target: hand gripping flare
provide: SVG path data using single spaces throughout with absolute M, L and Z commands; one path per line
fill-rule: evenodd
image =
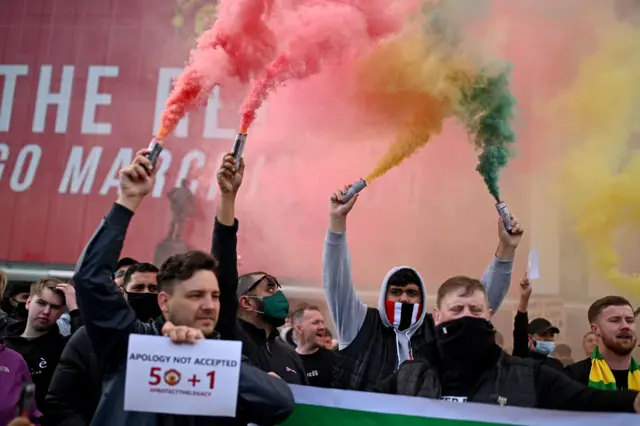
M 342 203 L 346 203 L 358 193 L 362 191 L 367 185 L 366 181 L 364 179 L 360 179 L 354 183 L 348 190 L 346 194 L 342 197 Z
M 162 141 L 155 136 L 151 141 L 148 148 L 150 152 L 145 157 L 153 164 L 154 168 L 163 149 L 162 145 Z
M 497 204 L 496 202 L 496 208 L 499 214 L 503 221 L 506 231 L 512 234 L 513 228 L 511 220 L 511 216 L 509 212 L 505 202 L 499 200 Z
M 239 166 L 245 145 L 247 136 L 246 132 L 242 132 L 237 134 L 234 141 L 233 150 L 236 166 L 237 167 Z

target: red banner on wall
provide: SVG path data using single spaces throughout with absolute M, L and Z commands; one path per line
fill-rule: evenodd
M 145 0 L 51 0 L 34 2 L 1 2 L 0 9 L 0 197 L 4 202 L 0 213 L 0 260 L 73 264 L 83 246 L 117 194 L 117 171 L 131 160 L 133 154 L 150 140 L 173 78 L 179 73 L 193 39 L 197 9 L 180 11 L 176 2 Z M 190 184 L 199 204 L 215 199 L 216 186 L 207 184 L 213 181 L 215 169 L 203 170 L 216 161 L 219 154 L 229 149 L 234 132 L 237 107 L 223 106 L 217 95 L 203 112 L 194 114 L 182 123 L 163 155 L 164 163 L 150 201 L 146 201 L 140 212 L 144 219 L 133 222 L 126 253 L 149 260 L 149 249 L 165 237 L 171 217 L 167 192 L 183 179 L 199 177 Z M 210 237 L 206 231 L 201 238 L 187 235 L 191 244 L 207 246 Z M 211 217 L 201 217 L 198 221 L 211 222 Z

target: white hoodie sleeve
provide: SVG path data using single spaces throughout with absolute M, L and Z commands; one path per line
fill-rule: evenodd
M 356 338 L 364 322 L 367 312 L 367 306 L 361 302 L 354 288 L 351 271 L 350 258 L 345 233 L 339 234 L 327 231 L 324 247 L 323 258 L 323 286 L 329 310 L 336 328 L 338 335 L 339 349 L 344 349 Z

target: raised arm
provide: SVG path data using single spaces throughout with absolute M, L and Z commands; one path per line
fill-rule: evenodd
M 330 199 L 329 227 L 325 240 L 323 256 L 323 286 L 329 310 L 338 333 L 339 349 L 345 348 L 355 339 L 363 324 L 367 313 L 367 306 L 361 302 L 355 290 L 352 279 L 350 259 L 346 238 L 346 218 L 356 202 L 358 195 L 354 196 L 349 202 L 342 204 L 342 197 L 349 187 L 342 189 L 333 194 Z
M 126 353 L 126 345 L 128 336 L 136 322 L 136 316 L 113 281 L 112 277 L 122 250 L 123 244 L 131 218 L 145 195 L 152 189 L 155 179 L 155 170 L 150 175 L 143 166 L 151 167 L 150 162 L 143 156 L 149 151 L 140 150 L 132 164 L 120 171 L 120 194 L 115 204 L 103 219 L 79 258 L 73 278 L 75 285 L 77 303 L 83 318 L 83 322 L 99 360 L 108 362 L 110 367 L 119 361 L 118 357 Z
M 518 307 L 514 320 L 513 341 L 513 350 L 512 355 L 520 357 L 526 357 L 529 352 L 528 327 L 528 308 L 529 300 L 532 290 L 528 277 L 526 275 L 520 283 L 520 295 Z
M 499 244 L 494 257 L 484 272 L 481 281 L 485 285 L 489 304 L 494 313 L 498 310 L 508 292 L 512 276 L 513 266 L 513 261 L 515 257 L 515 252 L 524 232 L 523 228 L 516 218 L 512 217 L 512 222 L 513 228 L 512 233 L 507 232 L 501 218 L 498 219 L 498 226 Z
M 238 304 L 236 293 L 238 277 L 237 258 L 237 240 L 238 222 L 235 218 L 235 199 L 242 182 L 244 170 L 244 160 L 241 158 L 240 167 L 236 169 L 233 154 L 229 153 L 224 157 L 217 175 L 217 180 L 220 191 L 220 196 L 217 214 L 215 220 L 212 241 L 212 256 L 218 260 L 218 271 L 217 275 L 220 289 L 220 312 L 216 329 L 224 340 L 236 340 L 236 315 Z

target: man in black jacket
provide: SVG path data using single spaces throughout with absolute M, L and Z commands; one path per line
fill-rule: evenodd
M 588 320 L 599 344 L 595 347 L 589 357 L 566 367 L 565 372 L 569 377 L 585 385 L 597 387 L 602 385 L 609 389 L 627 389 L 640 390 L 640 374 L 637 370 L 637 364 L 632 355 L 637 343 L 636 320 L 634 311 L 629 301 L 621 296 L 607 296 L 594 302 L 588 310 Z M 595 383 L 590 380 L 592 376 L 613 379 L 601 384 Z M 593 366 L 593 359 L 601 360 L 597 365 Z
M 232 153 L 223 158 L 223 163 L 217 177 L 220 190 L 220 196 L 212 246 L 213 255 L 219 261 L 218 272 L 221 283 L 221 294 L 226 298 L 220 302 L 234 312 L 234 316 L 224 317 L 225 325 L 219 329 L 223 339 L 235 339 L 243 342 L 243 354 L 255 365 L 264 371 L 276 374 L 288 383 L 295 384 L 308 384 L 300 357 L 296 354 L 294 349 L 277 338 L 278 334 L 277 327 L 283 324 L 289 310 L 288 302 L 275 278 L 265 273 L 259 272 L 246 274 L 239 278 L 237 267 L 237 238 L 238 222 L 235 218 L 235 199 L 243 178 L 244 162 L 236 169 Z M 237 311 L 238 318 L 234 317 Z
M 81 328 L 70 340 L 63 353 L 51 384 L 46 400 L 49 415 L 57 426 L 85 426 L 90 424 L 101 397 L 101 380 L 100 369 L 88 335 L 85 328 Z M 241 173 L 236 173 L 231 180 L 221 173 L 218 184 L 223 194 L 228 193 L 232 194 L 233 198 L 223 196 L 215 220 L 211 253 L 219 260 L 216 274 L 219 282 L 221 311 L 216 328 L 222 339 L 235 340 L 235 312 L 237 308 L 236 289 L 237 275 L 236 252 L 238 223 L 234 216 L 234 200 L 242 180 Z M 118 262 L 118 266 L 124 265 L 124 276 L 119 285 L 126 287 L 128 294 L 140 289 L 144 294 L 157 293 L 157 269 L 152 265 L 137 262 L 125 257 Z M 134 304 L 129 294 L 128 301 L 136 313 L 137 318 L 144 322 L 145 312 L 150 312 L 149 302 Z M 160 331 L 164 323 L 164 316 L 158 316 L 153 325 Z M 153 301 L 156 305 L 155 309 L 159 310 L 157 298 Z
M 326 235 L 323 257 L 323 286 L 329 310 L 336 328 L 339 346 L 334 365 L 333 387 L 355 390 L 364 390 L 375 385 L 398 369 L 403 362 L 413 359 L 426 359 L 434 347 L 433 317 L 427 313 L 427 292 L 422 278 L 416 269 L 406 266 L 398 266 L 390 269 L 382 281 L 377 308 L 369 307 L 361 301 L 355 289 L 352 277 L 350 255 L 347 243 L 347 216 L 357 201 L 359 194 L 343 204 L 343 198 L 348 190 L 348 185 L 332 195 L 329 202 L 329 227 Z M 494 311 L 498 309 L 508 291 L 511 280 L 512 267 L 515 251 L 523 235 L 523 228 L 516 219 L 512 217 L 513 231 L 507 232 L 502 219 L 498 218 L 497 228 L 499 239 L 498 247 L 481 280 L 486 286 L 490 305 Z
M 124 387 L 128 338 L 130 334 L 169 335 L 174 342 L 191 343 L 202 337 L 218 338 L 219 334 L 214 331 L 219 317 L 236 317 L 221 301 L 215 262 L 211 256 L 201 252 L 189 252 L 169 258 L 162 266 L 158 275 L 159 294 L 158 301 L 166 321 L 161 330 L 154 324 L 144 324 L 138 320 L 111 278 L 120 254 L 130 220 L 143 199 L 154 186 L 156 169 L 145 156 L 150 151 L 142 150 L 137 153 L 134 162 L 120 173 L 120 194 L 117 201 L 101 223 L 79 260 L 74 277 L 81 309 L 86 310 L 84 322 L 102 370 L 103 380 L 103 395 L 92 422 L 96 426 L 116 424 L 126 426 L 140 425 L 151 426 L 244 424 L 248 423 L 277 424 L 287 418 L 293 409 L 293 396 L 286 383 L 265 373 L 243 361 L 240 371 L 237 414 L 235 419 L 169 415 L 124 411 Z M 235 323 L 226 318 L 227 324 Z
M 562 362 L 557 359 L 550 356 L 554 351 L 555 347 L 555 336 L 561 331 L 555 327 L 545 318 L 536 318 L 529 322 L 528 317 L 528 307 L 532 289 L 529 278 L 526 274 L 520 283 L 520 295 L 518 307 L 514 320 L 513 339 L 513 350 L 512 355 L 523 358 L 531 358 L 540 361 L 553 368 L 561 372 L 564 367 Z
M 45 415 L 44 402 L 47 391 L 64 348 L 69 338 L 61 335 L 57 323 L 66 305 L 70 312 L 73 333 L 81 326 L 80 314 L 76 302 L 75 291 L 71 285 L 55 278 L 49 277 L 40 280 L 36 283 L 32 284 L 30 294 L 26 304 L 28 315 L 26 320 L 9 325 L 6 329 L 5 344 L 10 348 L 21 354 L 27 363 L 36 388 L 36 404 Z
M 447 280 L 439 288 L 434 312 L 437 352 L 429 361 L 406 361 L 398 371 L 375 389 L 384 393 L 440 399 L 456 402 L 474 402 L 524 407 L 582 411 L 629 412 L 640 412 L 640 399 L 637 392 L 625 391 L 614 393 L 592 389 L 571 380 L 561 373 L 537 361 L 512 357 L 503 352 L 495 343 L 495 330 L 490 322 L 491 315 L 484 287 L 478 280 L 466 277 L 455 277 Z
M 238 281 L 237 294 L 240 306 L 238 314 L 238 337 L 243 343 L 243 353 L 264 371 L 275 373 L 288 383 L 305 385 L 309 384 L 302 360 L 293 347 L 280 339 L 277 327 L 283 325 L 289 310 L 289 305 L 276 278 L 264 272 L 253 272 L 240 277 Z

